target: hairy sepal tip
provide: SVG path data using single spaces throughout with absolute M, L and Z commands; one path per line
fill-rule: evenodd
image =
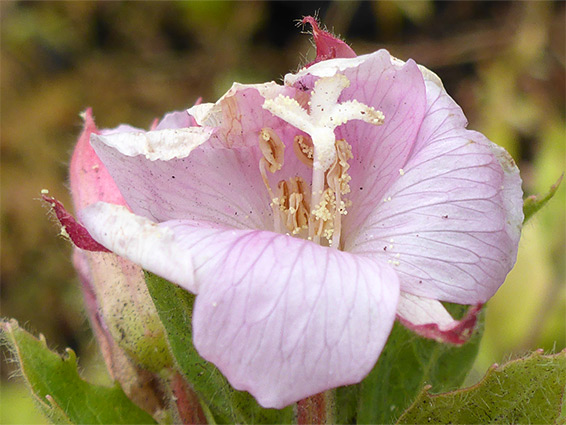
M 61 234 L 69 238 L 75 246 L 86 251 L 103 252 L 110 252 L 108 249 L 93 239 L 85 227 L 80 224 L 65 208 L 61 202 L 45 193 L 45 190 L 42 190 L 41 196 L 44 202 L 48 203 L 53 210 L 61 226 Z

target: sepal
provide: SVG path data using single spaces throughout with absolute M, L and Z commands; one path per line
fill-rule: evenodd
M 85 227 L 80 224 L 65 208 L 62 203 L 54 198 L 47 195 L 48 191 L 44 190 L 42 192 L 42 198 L 53 210 L 61 226 L 60 234 L 65 237 L 69 238 L 76 247 L 87 251 L 102 252 L 110 252 L 109 250 L 94 240 Z
M 548 201 L 553 198 L 564 177 L 564 172 L 562 174 L 555 183 L 551 186 L 549 190 L 544 196 L 540 195 L 531 195 L 527 197 L 524 201 L 523 209 L 524 215 L 524 224 L 536 213 L 545 206 Z
M 91 384 L 80 377 L 77 368 L 77 357 L 71 349 L 66 349 L 66 356 L 61 356 L 49 350 L 43 337 L 37 339 L 19 327 L 15 320 L 0 322 L 1 336 L 20 368 L 20 373 L 42 412 L 54 423 L 85 424 L 144 424 L 157 423 L 152 417 L 130 401 L 119 386 L 105 387 Z
M 301 24 L 309 23 L 312 27 L 312 34 L 316 49 L 316 57 L 314 61 L 307 65 L 307 67 L 315 63 L 329 59 L 340 58 L 353 58 L 357 56 L 353 49 L 344 42 L 329 32 L 321 29 L 316 19 L 311 16 L 305 16 L 301 22 Z

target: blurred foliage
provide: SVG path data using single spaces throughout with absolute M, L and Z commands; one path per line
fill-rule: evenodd
M 70 346 L 83 358 L 85 368 L 101 368 L 94 358 L 95 347 L 83 313 L 81 296 L 70 260 L 68 243 L 60 239 L 37 199 L 42 188 L 49 188 L 56 197 L 69 204 L 65 186 L 69 155 L 82 124 L 77 114 L 92 105 L 99 127 L 112 127 L 124 122 L 144 128 L 166 111 L 189 107 L 200 97 L 212 102 L 235 82 L 260 82 L 280 79 L 287 71 L 296 69 L 315 53 L 307 36 L 294 26 L 297 18 L 317 12 L 324 24 L 349 42 L 357 53 L 367 53 L 383 46 L 402 59 L 412 58 L 438 73 L 449 92 L 462 107 L 470 121 L 470 126 L 508 149 L 520 166 L 526 194 L 545 193 L 566 167 L 565 80 L 565 2 L 497 2 L 475 1 L 448 2 L 426 1 L 343 2 L 54 2 L 0 2 L 1 28 L 0 123 L 1 151 L 1 297 L 2 315 L 16 318 L 60 347 Z M 563 184 L 552 201 L 525 226 L 518 261 L 507 282 L 488 305 L 485 335 L 471 381 L 481 378 L 489 365 L 536 348 L 558 351 L 566 346 L 565 219 L 566 191 Z M 3 409 L 2 423 L 26 422 L 22 416 L 5 417 L 9 409 Z M 2 404 L 14 397 L 3 381 Z M 8 378 L 9 368 L 2 367 L 2 380 Z

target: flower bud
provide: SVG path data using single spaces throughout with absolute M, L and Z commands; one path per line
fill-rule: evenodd
M 153 412 L 162 408 L 161 394 L 156 388 L 156 374 L 174 365 L 164 329 L 146 286 L 143 271 L 139 266 L 112 253 L 106 252 L 92 252 L 75 247 L 73 262 L 81 278 L 86 307 L 110 375 L 119 382 L 130 397 Z M 93 120 L 91 109 L 87 109 L 83 116 L 85 124 L 72 156 L 70 167 L 70 179 L 71 193 L 75 211 L 99 201 L 103 201 L 121 205 L 127 205 L 113 180 L 89 143 L 91 134 L 99 133 Z M 123 130 L 119 128 L 113 131 Z

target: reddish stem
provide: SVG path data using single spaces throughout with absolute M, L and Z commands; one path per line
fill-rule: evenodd
M 207 420 L 201 407 L 198 397 L 186 382 L 180 373 L 177 371 L 171 381 L 171 390 L 173 394 L 181 422 L 186 425 L 201 424 L 206 424 Z
M 313 396 L 300 400 L 297 404 L 297 425 L 318 424 L 323 424 L 327 423 L 327 403 L 325 393 L 320 393 Z

